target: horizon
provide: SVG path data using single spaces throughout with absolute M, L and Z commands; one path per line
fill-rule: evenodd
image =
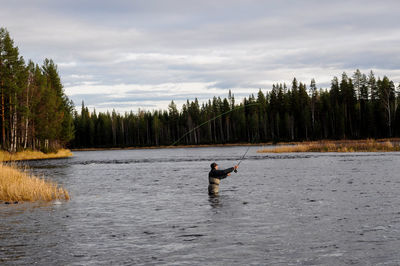
M 287 90 L 290 90 L 293 79 L 289 82 L 279 83 L 275 83 L 271 85 L 271 88 L 265 89 L 259 88 L 254 92 L 248 94 L 238 99 L 233 92 L 229 88 L 227 95 L 212 96 L 211 98 L 201 101 L 196 97 L 192 99 L 188 99 L 179 101 L 176 101 L 173 99 L 167 103 L 166 107 L 161 108 L 157 109 L 149 109 L 138 107 L 138 110 L 129 109 L 122 111 L 123 112 L 113 109 L 107 109 L 100 111 L 96 109 L 96 107 L 91 108 L 86 105 L 82 99 L 80 105 L 74 103 L 77 112 L 80 113 L 82 104 L 84 104 L 84 107 L 88 109 L 90 113 L 110 113 L 115 111 L 118 114 L 122 115 L 126 113 L 132 113 L 136 114 L 140 112 L 148 112 L 153 113 L 157 111 L 167 111 L 169 106 L 173 101 L 176 106 L 178 111 L 181 112 L 183 105 L 193 102 L 197 99 L 200 107 L 205 104 L 206 104 L 215 97 L 223 100 L 228 99 L 230 91 L 235 100 L 235 105 L 239 105 L 243 103 L 245 99 L 249 99 L 250 96 L 257 98 L 257 95 L 260 90 L 265 96 L 272 91 L 272 86 L 277 85 L 281 86 L 286 87 Z M 397 85 L 389 76 L 385 75 L 381 76 L 377 76 L 371 69 L 368 73 L 360 71 L 362 75 L 363 74 L 367 75 L 372 71 L 376 80 L 380 80 L 385 76 L 389 78 L 389 80 L 394 82 L 395 91 L 399 93 L 400 87 L 400 81 Z M 306 91 L 308 95 L 310 95 L 309 86 L 306 82 L 300 81 L 295 77 L 298 83 L 306 86 Z M 323 87 L 317 87 L 317 92 L 324 91 L 329 91 L 331 87 L 331 83 L 329 86 Z M 352 74 L 359 69 L 358 69 L 351 73 L 342 72 L 342 74 L 345 73 L 349 79 L 353 79 Z M 333 76 L 331 80 L 335 77 L 337 77 L 340 83 L 341 77 L 338 75 Z M 180 105 L 176 104 L 181 101 Z
M 333 3 L 322 3 L 318 1 L 296 2 L 221 1 L 217 2 L 209 1 L 200 3 L 193 1 L 149 1 L 145 3 L 121 1 L 110 3 L 106 1 L 97 1 L 95 6 L 89 1 L 72 2 L 65 1 L 33 3 L 27 0 L 16 3 L 3 3 L 0 15 L 3 24 L 9 31 L 24 58 L 40 64 L 46 58 L 52 58 L 57 65 L 66 93 L 78 109 L 82 101 L 90 108 L 101 112 L 115 110 L 120 113 L 142 109 L 150 111 L 167 109 L 168 104 L 173 100 L 179 109 L 186 100 L 192 101 L 196 98 L 202 103 L 215 96 L 226 98 L 230 89 L 238 101 L 262 89 L 264 93 L 272 88 L 272 84 L 281 83 L 290 84 L 294 77 L 308 86 L 313 77 L 318 88 L 329 88 L 331 79 L 346 72 L 350 78 L 356 69 L 368 74 L 371 69 L 377 77 L 386 75 L 398 85 L 400 81 L 400 40 L 398 15 L 400 7 L 396 1 L 341 1 Z

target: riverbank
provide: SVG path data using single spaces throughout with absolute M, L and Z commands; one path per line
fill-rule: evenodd
M 71 149 L 71 151 L 92 151 L 113 150 L 131 150 L 152 149 L 168 149 L 189 148 L 199 148 L 220 147 L 226 147 L 247 146 L 258 146 L 273 145 L 273 143 L 271 142 L 267 142 L 265 143 L 240 143 L 218 144 L 209 144 L 189 145 L 164 146 L 166 145 L 159 146 L 139 147 L 125 147 L 103 148 L 81 148 Z
M 198 148 L 226 147 L 249 146 L 275 146 L 272 148 L 263 149 L 257 152 L 274 152 L 316 152 L 319 150 L 322 152 L 341 152 L 345 151 L 347 146 L 347 152 L 357 151 L 353 149 L 364 149 L 367 147 L 363 147 L 363 142 L 370 150 L 364 150 L 367 151 L 379 151 L 382 149 L 385 151 L 398 151 L 398 145 L 400 142 L 400 138 L 392 138 L 390 139 L 379 139 L 373 140 L 369 139 L 359 140 L 326 140 L 314 141 L 292 142 L 280 142 L 276 143 L 272 142 L 250 143 L 239 143 L 217 144 L 182 145 L 170 146 L 163 145 L 159 146 L 137 147 L 122 147 L 100 148 L 79 148 L 71 149 L 71 151 L 91 151 L 114 150 L 131 150 L 164 149 Z M 390 142 L 394 147 L 386 147 L 380 144 Z M 371 141 L 377 143 L 377 145 L 371 145 Z M 335 147 L 331 145 L 335 143 Z
M 289 143 L 281 144 L 275 147 L 268 148 L 256 151 L 259 153 L 284 153 L 307 152 L 389 152 L 400 151 L 399 140 L 395 139 L 389 140 L 375 140 L 370 139 L 366 140 L 357 140 L 321 141 L 309 142 L 297 143 L 293 144 Z
M 55 183 L 35 176 L 25 171 L 18 168 L 14 165 L 6 165 L 0 162 L 0 202 L 3 202 L 7 204 L 27 201 L 31 202 L 36 201 L 50 201 L 58 199 L 63 200 L 69 200 L 70 198 L 68 191 L 61 187 L 60 187 Z
M 20 152 L 14 153 L 10 153 L 6 151 L 0 151 L 0 162 L 17 161 L 31 160 L 48 159 L 65 158 L 70 157 L 73 155 L 71 151 L 67 149 L 61 149 L 54 153 L 45 153 L 38 151 L 34 151 L 28 150 Z

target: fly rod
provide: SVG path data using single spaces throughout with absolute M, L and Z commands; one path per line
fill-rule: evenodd
M 247 150 L 246 151 L 239 161 L 237 165 L 238 167 L 242 161 L 245 157 L 249 150 L 251 146 L 248 146 Z M 236 174 L 238 172 L 236 168 L 234 171 Z

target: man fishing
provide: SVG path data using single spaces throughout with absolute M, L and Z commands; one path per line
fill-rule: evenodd
M 211 170 L 209 173 L 209 184 L 208 189 L 209 195 L 218 195 L 219 189 L 220 180 L 225 178 L 230 175 L 231 172 L 237 170 L 238 166 L 237 164 L 233 167 L 223 170 L 218 170 L 218 166 L 215 162 L 210 165 L 211 166 Z

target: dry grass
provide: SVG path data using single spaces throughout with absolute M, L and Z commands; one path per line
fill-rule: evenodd
M 263 149 L 256 152 L 263 153 L 282 153 L 305 152 L 383 152 L 400 151 L 400 145 L 395 145 L 390 141 L 379 141 L 368 139 L 369 140 L 345 141 L 332 141 L 310 142 L 305 143 L 301 144 L 289 145 L 284 145 L 272 148 Z
M 33 160 L 42 159 L 46 159 L 63 158 L 72 156 L 72 154 L 70 150 L 66 149 L 61 149 L 54 153 L 48 153 L 46 154 L 42 152 L 38 151 L 34 151 L 28 150 L 20 152 L 14 153 L 10 153 L 6 151 L 0 151 L 0 162 L 9 161 Z
M 18 201 L 49 201 L 57 199 L 69 200 L 70 199 L 68 191 L 60 187 L 53 182 L 45 180 L 46 179 L 36 177 L 24 171 L 19 170 L 15 165 L 8 166 L 0 162 L 0 201 L 13 202 Z

